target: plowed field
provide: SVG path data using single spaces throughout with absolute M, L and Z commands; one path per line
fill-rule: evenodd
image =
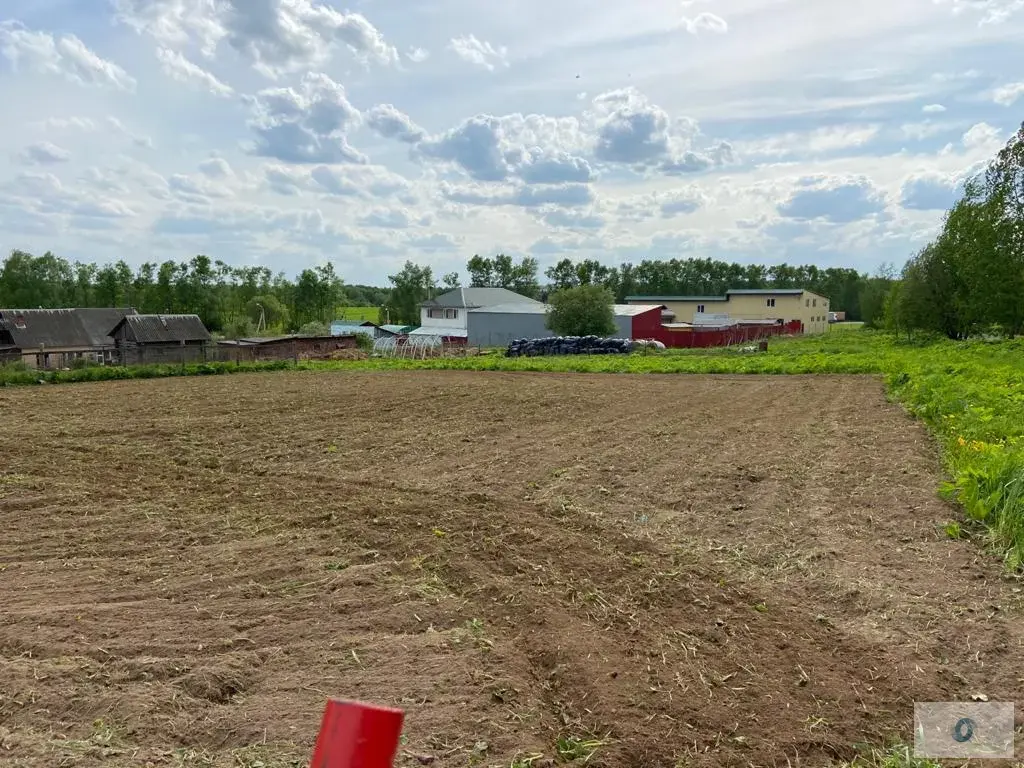
M 858 377 L 645 377 L 447 372 L 289 373 L 0 389 L 0 764 L 25 768 L 133 766 L 276 768 L 307 765 L 326 697 L 338 695 L 402 707 L 407 719 L 398 765 L 497 766 L 583 762 L 596 766 L 816 765 L 853 756 L 853 744 L 909 735 L 914 700 L 1024 699 L 1019 591 L 978 543 L 948 538 L 941 528 L 957 511 L 937 498 L 939 459 L 925 431 L 885 398 L 878 380 Z

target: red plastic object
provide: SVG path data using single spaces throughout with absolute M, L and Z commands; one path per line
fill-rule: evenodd
M 398 746 L 403 723 L 404 713 L 400 710 L 351 701 L 331 699 L 326 705 L 310 768 L 391 768 Z

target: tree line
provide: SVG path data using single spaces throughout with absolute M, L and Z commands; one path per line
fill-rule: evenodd
M 330 263 L 301 271 L 294 279 L 260 266 L 235 267 L 200 254 L 185 262 L 144 263 L 134 271 L 125 261 L 100 266 L 90 263 L 70 262 L 49 252 L 39 256 L 15 249 L 0 268 L 0 308 L 42 308 L 107 306 L 136 308 L 141 313 L 197 313 L 212 331 L 245 336 L 264 329 L 277 331 L 318 330 L 344 315 L 346 307 L 379 307 L 379 322 L 418 324 L 421 302 L 463 284 L 458 273 L 450 273 L 437 280 L 430 267 L 408 262 L 396 273 L 388 276 L 388 287 L 346 285 Z M 870 276 L 849 268 L 821 269 L 812 265 L 744 265 L 709 259 L 644 260 L 637 264 L 606 265 L 592 259 L 559 261 L 540 276 L 537 260 L 529 257 L 517 261 L 500 253 L 492 258 L 475 255 L 466 263 L 467 283 L 473 287 L 502 287 L 544 301 L 557 290 L 582 286 L 602 286 L 620 303 L 631 295 L 721 295 L 730 288 L 804 288 L 828 297 L 834 310 L 845 311 L 850 320 L 880 321 L 893 280 L 889 274 Z
M 0 267 L 0 307 L 13 308 L 105 307 L 133 307 L 141 313 L 173 313 L 198 314 L 210 330 L 245 335 L 257 332 L 257 326 L 280 330 L 294 330 L 308 325 L 324 326 L 344 313 L 344 306 L 380 306 L 391 292 L 378 287 L 345 285 L 331 264 L 301 271 L 294 280 L 260 266 L 235 267 L 199 254 L 186 262 L 143 263 L 136 271 L 123 261 L 101 266 L 92 263 L 70 262 L 49 252 L 39 256 L 14 249 Z
M 885 299 L 884 322 L 892 330 L 912 336 L 916 333 L 933 333 L 957 340 L 988 332 L 1016 337 L 1024 328 L 1024 126 L 1023 122 L 1021 127 L 983 171 L 966 180 L 961 197 L 946 214 L 939 234 L 908 261 Z
M 875 275 L 863 274 L 852 268 L 819 268 L 813 265 L 744 265 L 709 259 L 644 260 L 637 264 L 606 265 L 592 259 L 576 261 L 564 259 L 544 271 L 545 283 L 539 279 L 537 260 L 528 256 L 517 262 L 507 255 L 500 254 L 493 258 L 474 256 L 466 264 L 469 287 L 502 287 L 543 301 L 558 290 L 583 286 L 599 286 L 607 289 L 616 302 L 623 303 L 628 296 L 642 295 L 655 296 L 683 295 L 690 296 L 722 296 L 728 289 L 803 288 L 827 297 L 833 310 L 847 312 L 847 319 L 873 323 L 881 319 L 886 297 L 894 281 L 891 268 L 884 268 Z M 386 301 L 387 316 L 394 322 L 418 322 L 420 304 L 437 293 L 460 285 L 458 274 L 445 275 L 439 287 L 430 269 L 407 261 L 402 270 L 389 278 L 391 292 Z

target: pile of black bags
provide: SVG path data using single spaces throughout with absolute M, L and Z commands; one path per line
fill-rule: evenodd
M 511 342 L 506 351 L 506 357 L 590 354 L 628 354 L 634 350 L 634 342 L 627 339 L 612 339 L 593 336 L 581 337 L 553 337 L 537 339 L 518 339 Z

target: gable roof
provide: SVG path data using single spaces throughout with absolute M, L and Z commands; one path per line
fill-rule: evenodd
M 135 310 L 131 308 L 122 309 L 114 308 L 82 308 L 74 310 L 79 317 L 86 332 L 93 341 L 95 346 L 113 346 L 113 340 L 110 334 L 111 329 L 124 317 L 130 314 L 136 314 Z
M 673 302 L 685 301 L 690 302 L 724 302 L 728 300 L 726 296 L 707 296 L 685 295 L 631 295 L 625 297 L 625 301 L 630 302 L 646 302 L 650 303 Z
M 94 348 L 114 346 L 109 330 L 129 313 L 134 313 L 133 309 L 103 308 L 67 308 L 63 309 L 0 309 L 0 327 L 9 333 L 15 344 L 24 349 L 63 349 Z
M 212 338 L 197 314 L 161 315 L 136 315 L 126 315 L 109 333 L 114 334 L 123 326 L 127 325 L 130 340 L 140 343 L 173 343 L 193 341 L 208 341 Z
M 673 301 L 702 302 L 727 302 L 730 296 L 751 295 L 765 295 L 769 296 L 798 295 L 806 293 L 816 296 L 821 296 L 808 290 L 799 288 L 764 288 L 762 289 L 728 289 L 723 296 L 661 295 L 632 295 L 624 298 L 628 302 L 648 301 L 653 302 Z
M 365 333 L 370 330 L 381 327 L 370 321 L 333 321 L 330 325 L 331 333 L 336 334 L 346 332 L 358 332 Z
M 469 313 L 473 315 L 492 314 L 532 314 L 537 315 L 544 314 L 550 309 L 550 305 L 539 302 L 527 303 L 503 304 L 470 309 Z M 630 317 L 658 310 L 666 310 L 665 306 L 658 304 L 613 304 L 613 315 L 619 317 Z
M 519 303 L 538 304 L 542 303 L 504 288 L 484 287 L 486 288 L 470 287 L 468 288 L 458 288 L 438 296 L 431 300 L 422 303 L 421 306 L 427 308 L 476 308 L 502 304 Z
M 798 295 L 804 293 L 805 289 L 781 289 L 783 288 L 773 289 L 731 289 L 727 291 L 727 295 Z

